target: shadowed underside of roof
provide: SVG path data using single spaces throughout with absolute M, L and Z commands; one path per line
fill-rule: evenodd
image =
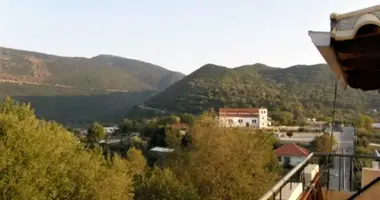
M 323 35 L 325 33 L 309 33 L 314 43 L 334 73 L 337 79 L 344 82 L 353 88 L 365 90 L 375 90 L 380 88 L 380 5 L 344 14 L 332 14 L 330 19 L 331 27 L 331 32 L 328 32 L 329 36 Z

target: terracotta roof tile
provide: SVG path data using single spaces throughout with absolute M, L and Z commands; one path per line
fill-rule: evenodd
M 276 155 L 279 156 L 305 156 L 309 155 L 309 151 L 306 149 L 295 144 L 285 144 L 275 150 Z
M 219 111 L 219 116 L 224 117 L 257 117 L 259 116 L 260 108 L 220 108 Z
M 170 125 L 174 128 L 180 128 L 178 129 L 182 128 L 186 128 L 189 126 L 187 124 L 183 123 L 177 123 Z
M 259 113 L 259 108 L 220 108 L 219 111 L 219 113 L 225 113 L 223 112 L 230 113 L 238 113 L 236 112 L 243 113 Z

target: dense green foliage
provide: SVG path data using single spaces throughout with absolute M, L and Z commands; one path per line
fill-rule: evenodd
M 327 152 L 334 151 L 337 143 L 336 137 L 328 133 L 325 133 L 324 135 L 318 136 L 311 142 L 310 146 L 312 147 L 313 151 L 320 152 Z
M 73 135 L 68 132 L 62 127 L 56 123 L 37 120 L 29 106 L 12 102 L 12 100 L 8 99 L 0 106 L 0 187 L 1 195 L 0 199 L 11 199 L 15 200 L 34 199 L 38 200 L 47 199 L 124 199 L 132 199 L 133 195 L 133 187 L 128 162 L 115 156 L 112 161 L 109 159 L 104 159 L 98 148 L 93 151 L 86 150 Z
M 186 184 L 186 182 L 179 179 L 175 176 L 171 170 L 167 168 L 162 170 L 157 167 L 153 167 L 153 169 L 148 171 L 145 175 L 137 178 L 135 192 L 135 200 L 170 200 L 200 200 L 200 198 L 195 187 Z
M 94 122 L 88 129 L 86 137 L 87 137 L 87 142 L 91 143 L 95 143 L 100 141 L 104 139 L 105 135 L 105 131 L 102 125 L 97 122 Z
M 230 107 L 267 107 L 274 118 L 278 118 L 286 124 L 290 124 L 289 120 L 299 119 L 303 116 L 308 117 L 323 117 L 331 115 L 335 79 L 331 75 L 330 71 L 326 65 L 317 65 L 307 66 L 303 65 L 286 68 L 274 68 L 259 64 L 244 66 L 232 69 L 209 64 L 204 66 L 168 88 L 163 92 L 156 95 L 146 102 L 146 105 L 167 110 L 194 113 L 201 113 L 206 110 L 211 108 Z M 364 92 L 357 90 L 349 89 L 347 90 L 339 89 L 337 100 L 337 116 L 339 121 L 343 117 L 350 118 L 356 113 L 379 107 L 379 95 L 375 92 Z
M 372 118 L 370 116 L 364 115 L 359 115 L 358 119 L 356 124 L 357 128 L 362 128 L 368 131 L 370 131 L 372 128 L 373 122 L 374 122 Z
M 174 153 L 168 155 L 163 162 L 162 168 L 148 166 L 143 154 L 138 148 L 138 139 L 133 137 L 124 158 L 120 157 L 116 154 L 104 154 L 99 146 L 88 150 L 73 134 L 58 124 L 37 119 L 29 105 L 17 103 L 8 98 L 0 107 L 0 172 L 0 183 L 1 199 L 57 199 L 108 199 L 112 200 L 145 199 L 157 200 L 166 199 L 174 200 L 244 199 L 255 199 L 270 187 L 278 177 L 279 166 L 272 149 L 274 140 L 270 135 L 253 130 L 245 129 L 226 129 L 216 126 L 209 117 L 203 116 L 197 120 L 185 118 L 195 123 L 190 133 L 193 146 L 187 146 L 182 144 L 183 136 L 174 129 L 164 132 L 167 145 L 175 149 Z M 99 124 L 95 123 L 89 128 L 95 138 L 101 134 L 102 128 Z M 170 122 L 178 123 L 178 116 L 169 116 L 163 119 L 174 119 Z M 162 119 L 162 123 L 169 122 Z
M 256 199 L 271 186 L 274 184 L 278 177 L 279 168 L 277 159 L 273 152 L 274 137 L 269 134 L 251 129 L 232 128 L 228 129 L 217 126 L 212 118 L 208 116 L 202 116 L 195 124 L 192 129 L 191 136 L 192 143 L 191 147 L 184 148 L 182 142 L 178 139 L 182 137 L 175 131 L 170 131 L 166 133 L 166 141 L 170 148 L 174 148 L 175 152 L 171 154 L 166 163 L 172 171 L 184 180 L 189 180 L 193 185 L 197 187 L 198 192 L 202 199 Z

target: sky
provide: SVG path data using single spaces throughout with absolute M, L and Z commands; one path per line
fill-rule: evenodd
M 308 64 L 325 63 L 308 36 L 308 30 L 329 31 L 329 17 L 332 12 L 343 13 L 379 4 L 379 0 L 233 0 L 91 0 L 0 0 L 0 46 L 41 52 L 63 56 L 91 57 L 101 54 L 109 54 L 136 59 L 156 64 L 171 70 L 188 74 L 207 63 L 211 63 L 229 67 L 235 67 L 247 64 L 262 63 L 275 67 L 286 67 L 298 64 Z

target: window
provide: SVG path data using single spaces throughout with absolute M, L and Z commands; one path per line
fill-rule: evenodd
M 238 123 L 242 123 L 243 121 L 244 120 L 240 119 L 239 118 Z
M 278 157 L 278 161 L 282 162 L 280 161 L 282 161 L 282 157 Z
M 253 118 L 252 123 L 256 123 L 256 119 L 254 119 Z

